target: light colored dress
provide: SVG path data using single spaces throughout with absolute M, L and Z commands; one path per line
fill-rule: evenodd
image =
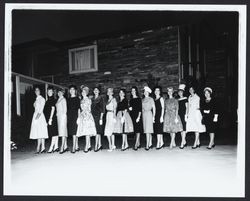
M 186 131 L 189 132 L 197 132 L 201 133 L 206 131 L 205 125 L 203 125 L 201 121 L 202 121 L 202 115 L 200 111 L 200 97 L 196 94 L 195 93 L 192 97 L 191 94 L 188 99 L 188 116 L 186 124 Z
M 163 131 L 167 133 L 175 133 L 183 131 L 183 127 L 181 121 L 181 120 L 177 112 L 177 111 L 179 108 L 178 100 L 177 100 L 174 98 L 170 98 L 165 100 L 165 113 L 164 118 Z M 176 116 L 176 112 L 177 114 L 177 123 L 175 122 Z
M 32 120 L 30 134 L 30 139 L 44 139 L 48 138 L 47 122 L 46 121 L 43 111 L 45 103 L 45 99 L 40 95 L 38 96 L 37 96 L 35 101 L 33 105 L 35 109 Z M 39 118 L 37 119 L 35 119 L 38 113 L 40 113 L 41 114 Z
M 64 97 L 60 97 L 62 98 L 59 98 L 56 104 L 57 117 L 58 129 L 58 136 L 62 137 L 66 137 L 68 136 L 67 127 L 67 103 L 65 98 Z
M 114 117 L 114 111 L 116 110 L 117 106 L 117 102 L 115 98 L 111 99 L 113 100 L 107 102 L 106 107 L 107 112 L 106 115 L 106 121 L 104 133 L 105 136 L 111 136 L 113 134 L 114 130 L 114 124 L 115 126 Z
M 154 99 L 150 97 L 146 97 L 142 99 L 142 113 L 143 125 L 143 129 L 144 133 L 154 133 L 153 126 L 153 115 L 152 110 L 155 104 Z
M 77 137 L 86 136 L 94 136 L 97 134 L 95 124 L 95 122 L 91 112 L 91 106 L 92 102 L 90 98 L 86 97 L 87 98 L 83 98 L 80 103 L 81 108 L 81 112 L 78 120 L 79 120 L 77 129 L 77 133 L 76 135 Z

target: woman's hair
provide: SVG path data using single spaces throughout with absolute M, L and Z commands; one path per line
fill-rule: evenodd
M 135 89 L 136 95 L 138 97 L 140 97 L 138 89 L 136 86 L 132 86 L 131 90 L 132 92 L 132 89 Z M 133 98 L 132 93 L 130 97 L 132 99 Z
M 81 85 L 80 89 L 81 87 L 81 94 L 83 90 L 87 93 L 85 94 L 88 95 L 89 91 L 89 87 L 82 85 Z
M 121 90 L 124 94 L 124 98 L 126 99 L 126 89 L 122 88 L 120 88 L 119 93 Z M 119 98 L 120 100 L 120 95 Z
M 194 85 L 190 85 L 189 87 L 189 91 L 191 87 L 194 91 L 195 94 L 196 92 L 196 87 Z
M 65 93 L 65 89 L 64 88 L 60 88 L 56 91 L 61 92 L 64 94 Z
M 37 85 L 34 86 L 34 91 L 37 89 L 39 89 L 41 93 L 41 87 Z
M 54 91 L 54 90 L 53 86 L 48 86 L 47 91 L 50 90 Z
M 70 84 L 69 89 L 74 88 L 76 91 L 77 89 L 76 85 L 71 85 Z
M 157 85 L 157 86 L 154 87 L 153 92 L 154 92 L 153 95 L 154 99 L 156 97 L 155 94 L 155 90 L 158 89 L 159 89 L 160 93 L 160 97 L 162 97 L 162 87 Z
M 101 94 L 101 87 L 100 86 L 96 86 L 93 88 L 93 92 L 96 88 L 97 89 L 99 90 L 99 94 Z

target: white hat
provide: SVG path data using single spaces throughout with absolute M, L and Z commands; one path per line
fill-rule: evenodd
M 209 87 L 205 87 L 204 89 L 204 93 L 205 91 L 209 91 L 212 95 L 213 92 L 211 88 Z
M 150 93 L 153 91 L 147 86 L 144 86 L 144 90 Z
M 184 84 L 180 84 L 178 90 L 182 90 L 185 91 L 185 89 L 186 85 Z

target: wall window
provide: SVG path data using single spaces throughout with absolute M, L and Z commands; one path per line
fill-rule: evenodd
M 70 74 L 79 73 L 93 72 L 98 70 L 97 55 L 97 45 L 90 45 L 92 46 L 88 46 L 79 48 L 69 49 L 69 72 Z

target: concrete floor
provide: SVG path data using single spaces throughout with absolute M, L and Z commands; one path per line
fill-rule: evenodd
M 105 196 L 178 196 L 227 197 L 236 197 L 240 195 L 241 191 L 238 187 L 236 171 L 237 147 L 234 145 L 217 145 L 215 149 L 209 150 L 204 146 L 193 151 L 190 146 L 182 150 L 178 148 L 170 150 L 168 146 L 160 150 L 153 149 L 149 151 L 142 149 L 135 151 L 131 149 L 124 152 L 117 150 L 110 152 L 103 150 L 97 153 L 92 151 L 86 154 L 82 151 L 74 154 L 68 152 L 62 155 L 57 153 L 35 155 L 34 150 L 18 151 L 12 152 L 11 169 L 12 178 L 8 194 L 23 195 L 82 195 Z

